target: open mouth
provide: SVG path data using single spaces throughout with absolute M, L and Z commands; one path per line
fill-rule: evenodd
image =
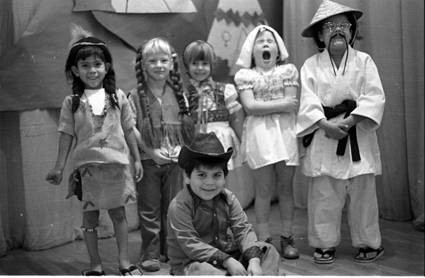
M 263 51 L 262 58 L 265 60 L 269 60 L 271 58 L 271 54 L 268 50 L 264 50 L 266 51 Z

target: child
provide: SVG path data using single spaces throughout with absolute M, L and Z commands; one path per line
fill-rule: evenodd
M 178 163 L 185 171 L 185 186 L 171 202 L 168 212 L 168 253 L 170 260 L 170 274 L 175 275 L 267 275 L 278 275 L 280 257 L 276 249 L 271 244 L 257 241 L 257 237 L 251 226 L 247 221 L 247 217 L 234 194 L 225 188 L 225 178 L 228 172 L 227 165 L 233 151 L 230 147 L 226 153 L 216 134 L 212 133 L 196 135 L 191 144 L 182 148 L 178 158 Z
M 236 73 L 235 82 L 238 88 L 242 104 L 247 114 L 244 125 L 242 140 L 242 151 L 244 158 L 252 169 L 254 174 L 256 229 L 260 240 L 265 240 L 269 242 L 272 240 L 268 223 L 270 214 L 270 206 L 271 198 L 277 185 L 282 228 L 280 239 L 282 257 L 289 259 L 295 259 L 299 257 L 298 251 L 294 246 L 292 228 L 294 213 L 294 206 L 292 184 L 295 168 L 299 164 L 297 140 L 295 133 L 296 112 L 298 104 L 297 96 L 298 82 L 298 72 L 293 64 L 281 64 L 288 56 L 283 40 L 274 29 L 268 26 L 260 25 L 253 29 L 248 35 L 243 45 L 237 64 L 243 68 Z
M 244 115 L 242 107 L 237 100 L 238 95 L 235 87 L 231 84 L 224 84 L 213 80 L 211 75 L 215 61 L 215 54 L 213 48 L 209 43 L 199 40 L 197 40 L 186 46 L 183 55 L 183 61 L 188 73 L 190 85 L 187 88 L 187 97 L 189 104 L 189 110 L 193 121 L 196 125 L 196 132 L 207 133 L 214 132 L 226 149 L 232 147 L 235 151 L 228 165 L 229 172 L 227 176 L 229 188 L 238 189 L 240 192 L 247 184 L 247 179 L 244 179 L 247 173 L 242 167 L 241 157 L 239 151 L 240 147 L 240 143 L 239 139 L 241 135 L 243 119 Z
M 135 198 L 134 185 L 130 175 L 128 145 L 135 160 L 135 170 L 136 180 L 140 180 L 142 176 L 142 169 L 135 136 L 133 132 L 134 121 L 131 116 L 131 111 L 125 94 L 115 87 L 115 75 L 110 52 L 104 42 L 92 36 L 79 27 L 75 27 L 73 32 L 76 42 L 72 44 L 66 63 L 65 70 L 66 76 L 72 83 L 73 95 L 67 96 L 64 101 L 61 110 L 58 129 L 60 133 L 58 155 L 55 167 L 48 173 L 46 179 L 53 184 L 60 184 L 64 167 L 74 138 L 76 142 L 74 146 L 72 160 L 74 172 L 71 179 L 71 196 L 75 191 L 83 205 L 83 227 L 84 237 L 90 259 L 90 270 L 83 271 L 82 275 L 104 275 L 98 249 L 96 226 L 98 225 L 99 209 L 107 209 L 113 225 L 119 252 L 119 270 L 122 275 L 142 275 L 141 271 L 134 265 L 130 264 L 128 256 L 128 238 L 127 223 L 124 206 L 131 198 Z M 76 187 L 75 181 L 82 187 Z
M 302 32 L 302 36 L 314 38 L 320 52 L 306 60 L 301 70 L 301 95 L 297 126 L 297 135 L 303 137 L 303 143 L 307 148 L 302 164 L 302 173 L 312 178 L 308 194 L 308 237 L 310 246 L 315 247 L 314 262 L 321 264 L 333 263 L 335 256 L 335 248 L 340 242 L 340 234 L 341 216 L 346 197 L 349 197 L 348 214 L 352 245 L 359 249 L 355 258 L 355 262 L 371 262 L 383 255 L 379 225 L 378 209 L 374 176 L 381 174 L 381 164 L 376 132 L 381 122 L 384 110 L 385 98 L 379 75 L 375 64 L 368 54 L 355 50 L 353 46 L 357 31 L 357 19 L 362 15 L 361 11 L 327 0 L 321 3 L 311 22 Z
M 187 116 L 188 110 L 184 97 L 178 69 L 177 56 L 168 42 L 161 38 L 153 38 L 147 42 L 138 50 L 136 62 L 136 74 L 138 81 L 138 88 L 132 92 L 129 97 L 131 106 L 136 116 L 137 135 L 139 147 L 142 151 L 141 158 L 144 170 L 143 180 L 137 184 L 139 213 L 140 219 L 142 241 L 141 256 L 141 266 L 144 270 L 152 272 L 160 270 L 160 254 L 166 259 L 166 220 L 169 203 L 182 186 L 182 174 L 177 164 L 177 156 L 185 140 L 190 140 L 193 129 Z

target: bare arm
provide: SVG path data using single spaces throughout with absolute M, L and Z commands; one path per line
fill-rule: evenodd
M 289 96 L 282 99 L 278 99 L 264 102 L 255 100 L 254 95 L 252 89 L 246 89 L 240 93 L 240 98 L 243 106 L 247 114 L 252 115 L 265 115 L 274 113 L 293 112 L 297 111 L 298 105 L 298 101 L 296 97 L 291 96 L 296 94 L 297 87 L 288 87 L 284 89 L 288 91 L 284 92 Z
M 137 182 L 141 180 L 143 175 L 143 169 L 141 164 L 140 155 L 137 142 L 137 137 L 135 133 L 135 129 L 131 128 L 127 130 L 126 129 L 125 133 L 125 137 L 127 144 L 134 159 L 135 169 L 135 177 Z
M 46 177 L 46 180 L 51 183 L 57 185 L 61 183 L 63 176 L 63 171 L 66 164 L 67 158 L 69 154 L 70 150 L 72 144 L 73 136 L 63 132 L 60 132 L 58 147 L 58 154 L 56 162 L 54 168 L 49 171 Z

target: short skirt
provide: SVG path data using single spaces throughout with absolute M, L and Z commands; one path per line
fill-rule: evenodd
M 82 190 L 82 201 L 83 211 L 90 211 L 102 209 L 111 209 L 123 206 L 132 201 L 136 200 L 136 194 L 134 182 L 129 165 L 115 164 L 92 164 L 81 166 L 78 170 L 81 176 Z

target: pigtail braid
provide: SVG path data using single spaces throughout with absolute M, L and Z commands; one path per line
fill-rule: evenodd
M 192 141 L 195 132 L 194 123 L 191 117 L 190 118 L 190 113 L 188 101 L 185 97 L 183 91 L 183 86 L 179 69 L 178 58 L 177 53 L 173 52 L 172 54 L 173 64 L 173 70 L 170 71 L 170 79 L 171 83 L 170 85 L 173 89 L 178 103 L 180 112 L 179 112 L 181 120 L 182 128 L 182 133 L 183 139 L 187 145 Z
M 150 117 L 150 105 L 148 96 L 146 93 L 146 83 L 142 65 L 143 63 L 143 57 L 142 53 L 143 51 L 143 47 L 140 47 L 137 52 L 136 59 L 135 67 L 137 82 L 137 91 L 140 99 L 140 103 L 142 110 L 142 117 L 141 126 L 139 127 L 142 134 L 143 141 L 147 144 L 148 147 L 154 147 L 154 138 L 155 138 L 154 134 L 153 127 Z
M 74 78 L 72 81 L 72 93 L 73 91 L 71 109 L 72 113 L 74 113 L 76 112 L 78 108 L 80 103 L 80 99 L 84 92 L 84 85 L 80 78 Z
M 110 64 L 110 68 L 103 81 L 103 85 L 105 89 L 105 91 L 109 96 L 109 100 L 112 108 L 118 108 L 119 110 L 119 105 L 117 96 L 116 91 L 116 85 L 115 74 L 114 70 Z

